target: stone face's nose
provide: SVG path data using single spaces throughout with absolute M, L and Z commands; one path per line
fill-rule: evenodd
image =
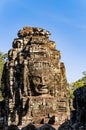
M 41 85 L 45 85 L 44 77 L 41 77 L 40 81 L 41 83 Z

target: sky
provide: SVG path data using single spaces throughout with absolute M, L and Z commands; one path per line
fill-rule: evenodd
M 86 70 L 86 60 L 85 56 L 86 50 L 86 0 L 0 0 L 0 51 L 4 53 L 7 53 L 12 47 L 12 43 L 15 37 L 16 39 L 17 37 L 17 32 L 25 26 L 38 27 L 40 27 L 50 31 L 51 34 L 50 39 L 56 42 L 56 50 L 60 50 L 61 56 L 61 62 L 64 62 L 66 69 L 66 76 L 69 83 L 74 82 L 79 79 L 83 76 L 82 72 Z

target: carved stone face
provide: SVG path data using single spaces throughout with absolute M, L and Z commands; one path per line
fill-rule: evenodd
M 36 93 L 41 94 L 46 94 L 50 91 L 48 89 L 49 81 L 47 77 L 42 75 L 43 76 L 33 76 L 32 80 Z
M 50 69 L 48 65 L 48 63 L 46 66 L 45 62 L 38 62 L 37 64 L 33 64 L 30 69 L 31 79 L 32 87 L 31 85 L 32 89 L 34 89 L 36 93 L 41 94 L 45 94 L 49 93 L 49 87 L 51 83 L 51 74 Z
M 53 72 L 57 70 L 58 69 L 54 66 L 53 65 L 53 61 L 51 61 L 49 53 L 49 51 L 45 51 L 46 56 L 47 56 L 49 57 L 44 57 L 42 50 L 39 51 L 40 45 L 38 46 L 35 45 L 34 49 L 32 49 L 32 51 L 30 55 L 32 58 L 33 56 L 33 58 L 29 60 L 29 65 L 30 77 L 30 81 L 31 87 L 30 85 L 32 92 L 33 90 L 33 95 L 34 93 L 41 94 L 48 94 L 55 93 L 52 91 L 56 90 L 54 88 L 54 84 L 56 87 L 55 83 L 56 85 L 55 73 L 57 72 Z M 46 46 L 44 49 L 47 50 Z M 37 51 L 38 49 L 38 53 Z
M 23 45 L 23 40 L 18 38 L 16 39 L 14 39 L 13 46 L 15 48 L 21 48 Z
M 37 71 L 33 72 L 30 81 L 31 79 L 31 85 L 32 91 L 33 91 L 38 94 L 48 94 L 53 95 L 55 92 L 54 83 L 55 85 L 55 79 L 54 75 L 53 75 L 51 70 L 50 69 L 52 68 L 45 68 L 45 70 L 41 69 L 43 70 L 39 70 L 39 68 Z

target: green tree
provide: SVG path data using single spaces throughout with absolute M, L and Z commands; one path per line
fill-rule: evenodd
M 68 98 L 70 98 L 70 99 L 74 97 L 73 94 L 73 93 L 77 88 L 82 87 L 85 85 L 86 85 L 86 71 L 83 71 L 82 74 L 83 74 L 82 78 L 72 83 L 69 83 L 68 88 Z
M 1 85 L 1 80 L 3 69 L 4 64 L 8 57 L 7 53 L 4 54 L 3 52 L 0 52 L 0 87 Z
M 67 95 L 66 95 L 68 99 L 73 99 L 74 95 L 73 97 L 73 91 L 72 84 L 68 84 L 67 89 Z
M 84 86 L 84 82 L 82 78 L 81 80 L 79 80 L 75 82 L 74 82 L 73 86 L 73 90 L 75 90 L 80 87 Z

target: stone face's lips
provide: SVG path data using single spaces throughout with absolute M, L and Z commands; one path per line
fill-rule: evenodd
M 36 87 L 37 92 L 45 94 L 49 93 L 47 92 L 49 91 L 47 86 L 45 85 L 38 85 L 37 89 Z

